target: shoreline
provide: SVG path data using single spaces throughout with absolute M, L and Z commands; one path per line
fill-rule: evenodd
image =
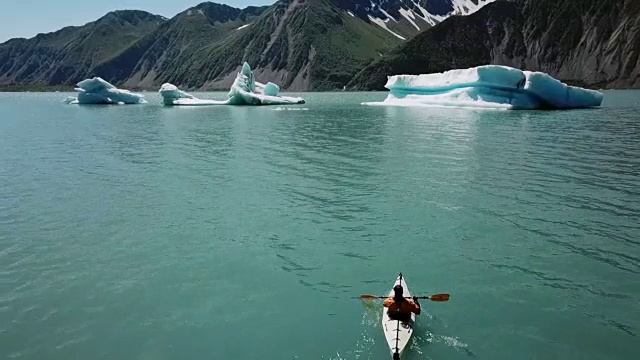
M 12 92 L 21 93 L 34 92 L 38 93 L 53 92 L 57 92 L 76 93 L 75 86 L 67 85 L 0 85 L 0 93 L 7 93 Z M 587 89 L 602 91 L 607 90 L 640 90 L 640 87 L 618 87 L 598 86 L 595 84 L 590 86 L 582 84 L 577 81 L 570 81 L 560 80 L 569 86 L 575 86 Z M 319 92 L 324 93 L 347 92 L 388 92 L 388 89 L 382 89 L 358 90 L 348 89 L 344 90 L 340 89 L 324 90 L 305 90 L 291 91 L 283 88 L 281 92 L 294 93 L 315 93 Z M 222 89 L 192 89 L 186 88 L 184 91 L 199 93 L 214 92 L 229 92 L 228 88 Z M 152 88 L 138 88 L 134 87 L 125 89 L 134 92 L 157 92 L 160 86 Z
M 53 92 L 76 93 L 75 87 L 62 86 L 40 87 L 31 88 L 22 86 L 0 86 L 0 93 L 8 93 L 12 92 L 17 93 L 26 93 L 30 92 L 39 93 L 49 93 Z M 338 89 L 328 90 L 314 90 L 310 91 L 308 90 L 292 91 L 282 88 L 281 93 L 329 93 L 352 92 L 388 92 L 388 89 L 378 90 L 342 90 Z M 187 88 L 185 91 L 192 93 L 224 92 L 229 92 L 229 88 L 223 89 L 208 89 L 204 90 L 200 89 L 193 90 Z M 145 93 L 154 92 L 158 92 L 159 88 L 122 88 L 132 92 Z

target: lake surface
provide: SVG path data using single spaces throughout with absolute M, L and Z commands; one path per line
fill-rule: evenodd
M 571 111 L 510 111 L 366 107 L 360 102 L 383 100 L 385 93 L 308 93 L 306 105 L 285 107 L 167 108 L 155 93 L 148 93 L 149 104 L 129 106 L 74 106 L 61 103 L 68 93 L 0 93 L 0 359 L 390 359 L 380 324 L 381 303 L 356 299 L 361 294 L 386 295 L 400 271 L 414 294 L 451 293 L 449 303 L 421 302 L 426 313 L 418 317 L 414 338 L 403 359 L 640 359 L 640 91 L 607 91 L 603 108 Z

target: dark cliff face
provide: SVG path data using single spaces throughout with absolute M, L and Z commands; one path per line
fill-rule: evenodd
M 26 83 L 49 84 L 71 84 L 89 75 L 92 67 L 121 52 L 136 41 L 152 31 L 165 21 L 163 18 L 143 11 L 128 10 L 111 12 L 94 22 L 78 27 L 67 27 L 53 33 L 40 34 L 31 39 L 13 39 L 0 45 L 0 84 L 15 84 Z
M 522 12 L 525 19 L 523 34 L 527 47 L 527 55 L 521 59 L 516 58 L 503 60 L 519 66 L 544 71 L 560 78 L 583 83 L 590 86 L 608 87 L 640 87 L 640 64 L 638 57 L 640 53 L 640 0 L 571 0 L 567 1 L 527 0 L 524 5 Z
M 640 2 L 633 0 L 564 0 L 523 0 L 511 2 L 498 1 L 467 17 L 454 17 L 423 33 L 389 52 L 362 70 L 347 86 L 352 89 L 383 89 L 388 75 L 429 73 L 489 64 L 508 65 L 526 70 L 541 71 L 568 82 L 591 87 L 640 87 L 638 54 L 640 50 Z

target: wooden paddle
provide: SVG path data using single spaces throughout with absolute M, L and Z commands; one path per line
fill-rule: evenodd
M 437 294 L 429 296 L 420 296 L 416 298 L 419 299 L 427 299 L 433 301 L 441 302 L 445 302 L 449 300 L 450 298 L 450 294 L 442 293 L 444 294 Z M 363 295 L 361 295 L 360 298 L 365 299 L 385 299 L 389 297 L 389 296 L 364 295 Z M 405 297 L 408 299 L 412 299 L 414 297 Z

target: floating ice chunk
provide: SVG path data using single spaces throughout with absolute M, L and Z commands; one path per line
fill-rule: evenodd
M 77 97 L 70 96 L 63 100 L 63 102 L 65 102 L 67 104 L 78 104 L 78 100 Z
M 234 85 L 240 86 L 243 90 L 248 91 L 255 92 L 255 79 L 252 71 L 248 63 L 244 61 L 241 72 L 237 77 Z M 239 82 L 240 74 L 246 78 Z
M 98 76 L 93 78 L 84 80 L 78 83 L 75 89 L 78 93 L 78 97 L 69 97 L 63 101 L 69 104 L 139 104 L 146 103 L 144 95 L 131 92 L 127 90 L 119 89 Z
M 245 62 L 242 67 L 242 71 L 238 73 L 236 78 L 230 89 L 229 95 L 229 103 L 233 105 L 274 105 L 297 104 L 302 104 L 305 102 L 302 98 L 296 97 L 290 97 L 278 96 L 279 88 L 276 84 L 270 83 L 265 85 L 255 81 L 254 75 L 248 63 Z
M 569 86 L 554 78 L 546 74 L 539 72 L 531 72 L 525 71 L 527 82 L 525 89 L 539 97 L 545 106 L 551 108 L 576 108 L 600 106 L 603 99 L 603 94 L 598 91 L 585 89 L 577 87 Z
M 164 83 L 159 91 L 163 99 L 163 103 L 166 105 L 189 105 L 193 106 L 200 105 L 225 105 L 227 101 L 206 100 L 199 99 L 194 96 L 179 89 L 175 86 L 169 83 Z
M 544 73 L 523 71 L 505 66 L 488 65 L 473 68 L 453 70 L 441 73 L 418 75 L 398 75 L 389 77 L 386 86 L 390 91 L 386 100 L 380 103 L 364 103 L 368 105 L 423 106 L 449 106 L 518 109 L 558 109 L 600 106 L 603 98 L 602 92 L 569 86 Z
M 264 87 L 263 93 L 268 96 L 278 96 L 280 90 L 278 85 L 274 84 L 275 83 L 268 82 Z
M 176 86 L 169 83 L 164 83 L 161 87 L 159 91 L 163 99 L 163 103 L 166 105 L 184 105 L 188 106 L 211 105 L 223 105 L 227 104 L 227 101 L 208 100 L 199 99 L 192 95 L 183 91 L 178 89 Z
M 169 83 L 164 83 L 161 87 L 159 91 L 166 105 L 173 105 L 173 102 L 182 99 L 194 99 L 196 98 L 192 95 L 180 90 L 175 86 Z
M 279 86 L 270 82 L 265 85 L 255 81 L 254 75 L 249 65 L 245 62 L 242 67 L 230 89 L 227 100 L 209 100 L 199 99 L 190 94 L 180 90 L 176 86 L 167 83 L 163 84 L 159 92 L 163 98 L 163 104 L 168 105 L 196 106 L 201 105 L 277 105 L 300 104 L 305 103 L 304 99 L 297 97 L 291 97 L 279 96 Z
M 272 109 L 274 111 L 309 111 L 309 109 L 308 108 L 304 108 L 296 107 L 297 108 L 285 107 L 280 106 Z

